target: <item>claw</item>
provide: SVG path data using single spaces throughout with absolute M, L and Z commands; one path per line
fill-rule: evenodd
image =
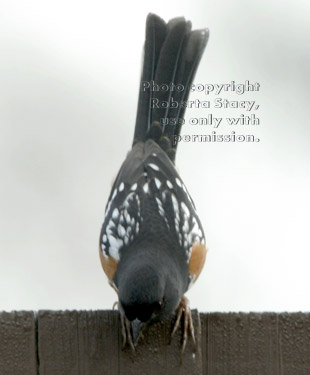
M 135 346 L 134 346 L 132 338 L 130 321 L 129 321 L 124 315 L 121 320 L 122 322 L 122 326 L 123 344 L 123 349 L 125 348 L 127 341 L 133 351 L 135 352 Z
M 182 344 L 182 348 L 181 353 L 183 354 L 187 343 L 188 335 L 188 330 L 195 346 L 196 348 L 196 342 L 194 332 L 194 328 L 191 313 L 189 302 L 189 301 L 184 295 L 181 300 L 177 309 L 177 315 L 171 335 L 171 339 L 179 327 L 182 315 L 184 315 L 184 324 L 183 331 Z
M 122 348 L 124 349 L 127 343 L 128 343 L 134 353 L 135 351 L 135 347 L 133 342 L 131 330 L 131 326 L 130 322 L 126 317 L 123 309 L 120 303 L 118 301 L 118 308 L 120 313 L 121 323 L 121 328 L 123 341 Z

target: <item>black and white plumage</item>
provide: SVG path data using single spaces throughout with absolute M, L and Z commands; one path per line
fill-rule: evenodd
M 191 23 L 182 18 L 176 18 L 166 23 L 156 15 L 150 14 L 147 19 L 144 57 L 136 124 L 132 149 L 128 154 L 114 182 L 106 208 L 105 216 L 100 236 L 100 255 L 103 268 L 119 297 L 119 308 L 121 313 L 124 339 L 133 346 L 132 335 L 136 338 L 142 322 L 149 322 L 167 317 L 177 311 L 184 311 L 185 318 L 190 325 L 190 331 L 193 336 L 190 311 L 185 302 L 184 294 L 199 275 L 204 263 L 206 253 L 204 232 L 193 202 L 185 186 L 174 165 L 177 144 L 173 141 L 180 132 L 181 127 L 179 120 L 183 118 L 185 107 L 152 108 L 152 103 L 173 100 L 179 103 L 186 102 L 193 79 L 208 38 L 207 30 L 191 31 Z M 156 85 L 178 84 L 185 89 L 179 91 L 154 91 L 149 88 L 142 89 L 142 83 L 152 83 Z M 174 125 L 164 125 L 167 119 L 174 119 Z

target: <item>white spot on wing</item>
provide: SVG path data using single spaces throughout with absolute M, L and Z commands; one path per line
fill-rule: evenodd
M 172 204 L 173 202 L 173 207 L 175 212 L 179 212 L 179 207 L 178 202 L 174 194 L 171 194 Z
M 158 197 L 155 198 L 158 206 L 159 212 L 162 217 L 165 217 L 165 213 L 163 208 L 162 203 Z
M 117 189 L 114 189 L 111 199 L 111 201 L 114 199 L 117 193 Z
M 123 205 L 126 209 L 129 208 L 130 204 L 131 199 L 132 200 L 135 193 L 131 192 L 126 198 L 126 199 L 123 204 Z
M 131 190 L 134 191 L 135 191 L 137 187 L 137 183 L 135 183 L 131 186 Z
M 189 219 L 190 217 L 190 212 L 188 208 L 184 202 L 181 202 L 181 207 L 183 211 L 186 218 Z
M 199 229 L 199 227 L 197 221 L 195 217 L 193 217 L 193 221 L 192 219 L 193 225 L 192 232 L 196 234 L 198 233 Z
M 148 182 L 146 182 L 143 186 L 143 190 L 146 194 L 148 191 Z
M 185 232 L 187 234 L 189 230 L 189 225 L 187 219 L 184 223 L 183 227 L 182 228 L 183 232 Z
M 111 256 L 118 261 L 120 257 L 120 249 L 125 245 L 129 246 L 134 239 L 134 235 L 138 234 L 139 230 L 139 221 L 142 221 L 140 209 L 140 200 L 138 195 L 132 190 L 118 207 L 110 208 L 111 212 L 105 216 L 106 223 L 105 224 L 105 230 L 102 235 L 101 248 L 105 255 L 106 256 L 110 255 Z M 136 215 L 132 216 L 129 213 L 134 207 Z M 125 189 L 125 183 L 123 187 L 120 185 L 118 189 Z M 109 203 L 111 206 L 112 198 Z
M 155 164 L 153 163 L 149 163 L 149 166 L 154 170 L 159 171 L 159 167 Z
M 124 212 L 124 214 L 127 226 L 128 225 L 129 225 L 131 221 L 131 218 L 128 212 L 127 211 L 126 209 Z
M 122 182 L 119 186 L 119 190 L 120 192 L 123 191 L 124 187 L 124 183 Z
M 136 199 L 138 207 L 138 216 L 140 217 L 141 216 L 140 213 L 140 199 L 138 195 L 136 195 Z
M 180 227 L 179 229 L 180 218 L 179 207 L 178 202 L 174 194 L 171 194 L 171 198 L 175 214 L 175 227 L 176 233 L 179 233 L 179 241 L 181 245 L 182 240 L 180 240 Z
M 161 184 L 160 180 L 157 178 L 154 179 L 157 189 L 159 189 L 161 185 Z
M 191 202 L 192 206 L 194 209 L 196 211 L 193 201 L 184 183 L 183 185 L 182 183 L 182 187 L 187 196 L 188 200 Z
M 166 182 L 168 187 L 171 189 L 173 188 L 173 187 L 172 183 L 168 180 Z
M 106 205 L 105 217 L 107 216 L 111 207 L 111 205 L 114 199 L 117 194 L 117 189 L 114 189 L 113 193 L 110 200 L 108 202 L 107 207 Z
M 177 176 L 176 178 L 176 182 L 179 187 L 182 187 L 182 184 L 179 178 Z
M 119 224 L 117 228 L 118 230 L 118 234 L 120 237 L 124 237 L 126 233 L 125 228 L 121 225 Z
M 109 235 L 108 233 L 108 237 L 110 245 L 109 252 L 112 257 L 116 260 L 119 261 L 119 250 L 123 245 L 123 241 L 120 239 L 116 238 L 112 235 Z
M 118 218 L 119 214 L 119 210 L 116 208 L 115 208 L 112 213 L 112 218 L 116 220 Z
M 104 256 L 107 257 L 107 255 L 105 251 L 106 247 L 105 245 L 101 243 L 101 249 Z

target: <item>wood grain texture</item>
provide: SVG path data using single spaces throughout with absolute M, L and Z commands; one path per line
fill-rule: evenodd
M 35 316 L 33 312 L 18 311 L 9 313 L 5 312 L 0 312 L 0 375 L 37 375 L 36 335 Z
M 118 312 L 114 311 L 40 311 L 38 315 L 39 341 L 38 339 L 40 364 L 39 369 L 41 375 L 73 375 L 77 374 L 82 375 L 86 375 L 119 374 L 119 349 L 120 343 L 119 320 Z
M 266 375 L 310 375 L 310 314 L 298 313 L 294 314 L 258 313 L 237 313 L 223 314 L 216 313 L 212 314 L 201 314 L 202 327 L 203 373 L 210 375 Z
M 145 331 L 144 338 L 139 344 L 135 353 L 128 347 L 122 350 L 122 344 L 118 311 L 68 311 L 64 312 L 40 311 L 38 317 L 39 339 L 40 375 L 64 375 L 77 374 L 81 375 L 124 374 L 146 374 L 151 375 L 159 372 L 170 375 L 179 374 L 201 374 L 202 366 L 200 343 L 200 320 L 197 310 L 192 313 L 198 348 L 194 354 L 193 342 L 189 339 L 181 364 L 181 329 L 176 333 L 170 345 L 169 342 L 173 322 L 169 321 L 152 325 Z
M 279 367 L 282 372 L 281 374 L 308 375 L 310 374 L 310 314 L 296 313 L 285 313 L 279 315 L 278 319 L 279 335 L 278 351 L 279 353 Z
M 170 338 L 173 327 L 173 320 L 168 320 L 162 323 L 157 323 L 150 326 L 144 334 L 144 339 L 139 343 L 136 354 L 128 348 L 120 352 L 120 374 L 126 374 L 130 375 L 139 374 L 156 375 L 160 374 L 179 375 L 197 375 L 202 374 L 201 339 L 201 330 L 199 314 L 197 310 L 192 310 L 192 315 L 195 332 L 195 336 L 197 343 L 196 349 L 190 337 L 189 338 L 183 356 L 181 355 L 182 337 L 182 331 L 180 327 L 170 341 Z
M 159 374 L 250 375 L 310 375 L 310 313 L 285 313 L 281 314 L 271 313 L 220 313 L 200 314 L 194 309 L 192 313 L 196 333 L 197 349 L 195 353 L 192 341 L 189 339 L 181 365 L 181 328 L 169 343 L 173 321 L 154 324 L 145 331 L 144 338 L 139 344 L 134 354 L 128 346 L 123 351 L 119 315 L 118 311 L 40 311 L 37 316 L 32 312 L 24 312 L 0 313 L 0 375 L 68 375 Z

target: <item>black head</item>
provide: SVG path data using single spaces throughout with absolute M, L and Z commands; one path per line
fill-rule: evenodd
M 165 268 L 154 267 L 154 264 L 137 262 L 132 268 L 129 268 L 120 273 L 121 277 L 118 278 L 118 286 L 119 300 L 122 309 L 127 319 L 132 322 L 132 328 L 134 340 L 136 340 L 145 323 L 149 324 L 156 321 L 165 319 L 174 313 L 182 294 L 178 287 L 178 283 L 171 280 L 171 275 L 164 271 Z
M 149 265 L 142 265 L 144 266 L 134 268 L 123 274 L 120 280 L 118 288 L 119 294 L 119 299 L 127 319 L 131 321 L 137 319 L 142 322 L 146 322 L 160 314 L 164 305 L 165 283 L 165 278 L 163 274 Z

